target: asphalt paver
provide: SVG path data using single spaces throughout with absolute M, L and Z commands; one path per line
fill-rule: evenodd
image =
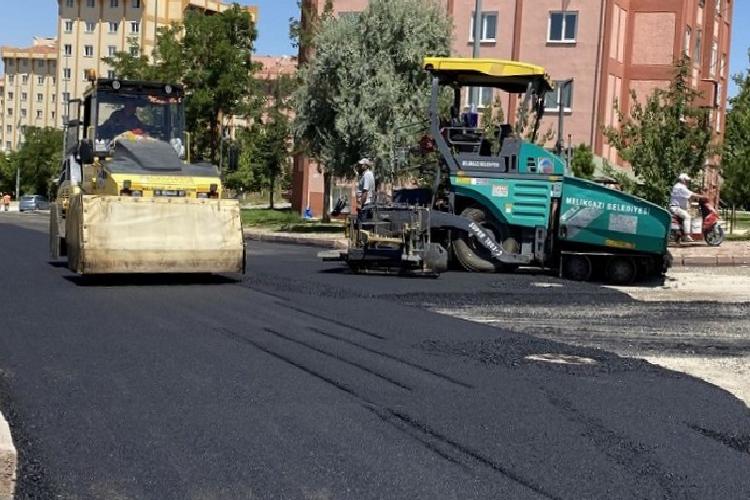
M 750 498 L 750 410 L 726 391 L 688 376 L 602 350 L 449 317 L 429 310 L 437 305 L 490 301 L 499 291 L 508 295 L 546 277 L 527 273 L 510 276 L 449 273 L 436 280 L 349 274 L 336 264 L 318 262 L 313 248 L 250 242 L 247 276 L 163 276 L 81 277 L 48 260 L 44 220 L 0 218 L 0 409 L 8 417 L 20 454 L 18 497 L 180 499 L 231 498 Z M 610 308 L 633 300 L 625 294 L 593 284 L 575 283 L 561 291 L 542 287 L 524 295 L 524 300 L 559 308 Z M 538 361 L 539 357 L 569 361 L 564 363 Z

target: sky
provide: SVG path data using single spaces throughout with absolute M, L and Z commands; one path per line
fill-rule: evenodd
M 57 0 L 28 0 L 22 1 L 0 0 L 3 5 L 3 14 L 0 18 L 0 45 L 21 46 L 30 45 L 32 37 L 36 35 L 55 36 L 56 32 Z M 258 54 L 269 55 L 295 54 L 288 37 L 288 22 L 290 17 L 298 16 L 297 0 L 238 0 L 242 4 L 253 4 L 259 7 L 258 37 L 255 50 Z M 733 36 L 730 54 L 730 73 L 735 74 L 748 68 L 748 48 L 750 48 L 750 30 L 746 28 L 750 20 L 750 0 L 734 0 Z M 735 92 L 733 83 L 730 87 L 730 93 Z

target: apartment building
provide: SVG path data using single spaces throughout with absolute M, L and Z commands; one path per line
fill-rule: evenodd
M 158 28 L 182 21 L 187 10 L 196 10 L 209 13 L 221 12 L 231 7 L 231 2 L 223 2 L 216 0 L 58 0 L 58 58 L 60 62 L 58 71 L 60 116 L 64 115 L 64 106 L 67 100 L 81 97 L 87 85 L 85 74 L 87 70 L 93 69 L 102 77 L 114 77 L 114 71 L 101 59 L 122 51 L 131 50 L 130 39 L 137 42 L 141 53 L 150 55 L 154 46 Z M 257 22 L 257 6 L 247 6 L 252 18 Z
M 656 88 L 667 86 L 673 77 L 673 62 L 684 53 L 691 57 L 692 85 L 703 93 L 702 105 L 710 110 L 710 119 L 717 141 L 721 139 L 725 121 L 728 79 L 728 67 L 733 0 L 482 0 L 480 57 L 518 60 L 543 65 L 555 82 L 573 81 L 547 96 L 546 115 L 539 131 L 557 130 L 559 108 L 563 106 L 565 142 L 569 136 L 574 145 L 585 143 L 592 147 L 596 155 L 627 169 L 602 133 L 604 127 L 617 125 L 616 105 L 627 114 L 631 105 L 631 89 L 642 100 Z M 453 55 L 471 57 L 473 46 L 475 0 L 437 0 L 453 19 Z M 317 214 L 322 206 L 322 177 L 311 162 L 298 157 L 295 167 L 296 208 L 303 209 L 309 204 Z M 347 15 L 362 11 L 367 6 L 368 0 L 332 0 L 336 15 Z M 712 190 L 718 187 L 717 159 L 713 158 L 707 165 L 705 183 Z M 515 116 L 516 96 L 503 96 L 502 103 L 506 116 Z M 482 108 L 494 100 L 493 89 L 480 90 L 478 108 Z M 304 0 L 308 6 L 321 12 L 325 4 L 324 0 Z M 467 110 L 472 104 L 468 91 L 463 102 Z
M 0 55 L 5 67 L 5 75 L 3 83 L 0 87 L 0 106 L 1 148 L 5 151 L 15 150 L 22 141 L 24 128 L 28 126 L 41 127 L 53 127 L 57 125 L 56 85 L 57 65 L 57 47 L 55 38 L 35 37 L 30 48 L 0 47 Z
M 5 112 L 5 76 L 0 73 L 0 152 L 6 152 L 6 146 L 4 138 L 5 136 L 4 118 Z

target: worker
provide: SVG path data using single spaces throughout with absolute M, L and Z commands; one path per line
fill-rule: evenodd
M 142 130 L 144 126 L 136 114 L 137 106 L 135 102 L 127 101 L 121 109 L 112 113 L 102 126 L 104 136 L 114 137 L 125 132 Z
M 691 231 L 691 219 L 688 211 L 691 199 L 699 197 L 697 194 L 689 190 L 687 186 L 691 179 L 686 173 L 680 173 L 676 183 L 672 188 L 670 200 L 670 212 L 683 221 L 683 241 L 688 242 L 692 242 Z
M 5 193 L 2 197 L 2 202 L 4 207 L 4 211 L 8 212 L 11 201 L 11 197 L 9 193 Z
M 371 168 L 372 166 L 372 161 L 367 158 L 362 158 L 358 163 L 358 167 L 359 179 L 357 191 L 357 198 L 358 208 L 361 209 L 375 200 L 375 178 Z

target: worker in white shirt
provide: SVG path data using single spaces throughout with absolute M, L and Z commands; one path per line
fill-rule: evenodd
M 681 219 L 683 224 L 683 241 L 692 242 L 691 233 L 691 219 L 688 211 L 691 199 L 699 197 L 699 195 L 689 190 L 687 184 L 692 179 L 685 173 L 681 173 L 678 177 L 676 184 L 672 188 L 670 200 L 670 212 Z
M 358 163 L 359 182 L 356 195 L 357 197 L 358 208 L 361 209 L 375 200 L 375 178 L 372 169 L 373 162 L 367 158 L 362 158 Z

